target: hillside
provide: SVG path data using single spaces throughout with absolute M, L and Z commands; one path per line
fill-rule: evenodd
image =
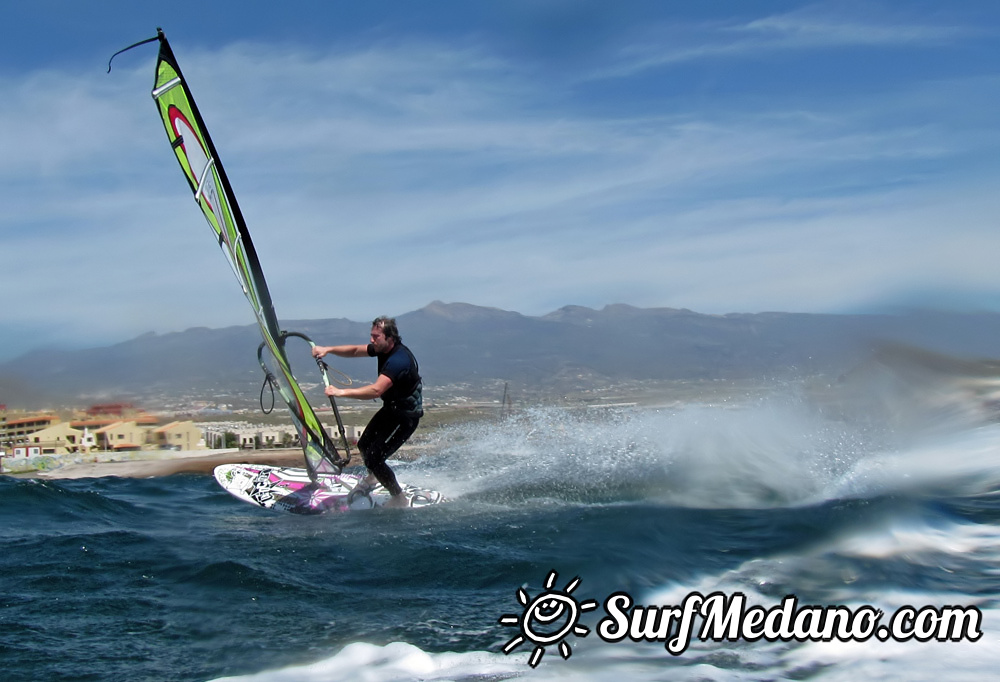
M 494 395 L 506 381 L 524 391 L 557 392 L 624 382 L 683 380 L 739 380 L 840 373 L 853 369 L 890 341 L 961 358 L 1000 358 L 1000 314 L 911 313 L 903 315 L 832 315 L 777 313 L 709 315 L 678 309 L 642 309 L 616 304 L 597 310 L 570 305 L 542 317 L 466 304 L 434 302 L 423 308 L 397 317 L 404 342 L 416 352 L 429 391 L 442 388 Z M 23 407 L 54 399 L 60 403 L 117 399 L 163 402 L 201 400 L 246 404 L 256 403 L 263 377 L 255 356 L 260 337 L 254 325 L 216 329 L 198 328 L 167 334 L 148 334 L 111 346 L 59 353 L 37 350 L 0 365 L 0 403 Z M 305 333 L 322 345 L 365 342 L 370 323 L 329 319 L 284 321 L 285 328 Z M 305 384 L 319 381 L 305 342 L 288 342 L 296 374 Z M 374 378 L 374 362 L 334 359 L 332 364 L 364 383 Z

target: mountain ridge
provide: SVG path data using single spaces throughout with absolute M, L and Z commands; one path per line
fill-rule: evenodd
M 433 301 L 422 308 L 396 316 L 403 339 L 418 357 L 427 388 L 456 385 L 494 389 L 497 382 L 513 382 L 527 390 L 549 390 L 632 381 L 711 380 L 833 374 L 849 370 L 886 343 L 900 343 L 958 357 L 979 359 L 1000 358 L 1000 314 L 921 311 L 898 314 L 860 315 L 774 312 L 713 315 L 675 308 L 642 308 L 616 303 L 598 309 L 569 305 L 539 317 L 474 304 Z M 0 402 L 18 406 L 18 393 L 31 394 L 30 403 L 54 396 L 69 402 L 125 397 L 147 401 L 151 396 L 210 400 L 233 396 L 257 396 L 263 377 L 255 356 L 260 337 L 255 324 L 212 329 L 201 325 L 178 332 L 148 333 L 108 346 L 72 351 L 36 350 L 0 364 Z M 371 322 L 332 318 L 283 321 L 283 328 L 304 333 L 321 345 L 366 342 Z M 295 372 L 303 383 L 314 383 L 317 372 L 304 342 L 293 339 L 288 342 Z M 338 359 L 330 363 L 365 382 L 374 379 L 374 364 Z

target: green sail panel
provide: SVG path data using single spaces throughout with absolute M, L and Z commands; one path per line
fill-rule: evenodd
M 275 377 L 279 392 L 291 413 L 302 443 L 307 468 L 312 478 L 321 473 L 339 473 L 344 462 L 294 377 L 284 347 L 285 336 L 280 328 L 253 243 L 234 194 L 205 125 L 170 47 L 162 31 L 158 31 L 160 48 L 152 94 L 160 113 L 169 141 L 193 194 L 254 311 L 264 342 L 278 369 Z

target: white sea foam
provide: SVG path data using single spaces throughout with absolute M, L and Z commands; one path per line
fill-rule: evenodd
M 659 643 L 604 643 L 593 634 L 573 642 L 573 653 L 567 661 L 550 648 L 536 669 L 529 666 L 527 653 L 508 656 L 491 652 L 430 653 L 411 645 L 398 642 L 383 646 L 360 643 L 350 644 L 332 657 L 308 665 L 296 666 L 239 677 L 221 678 L 228 682 L 328 682 L 332 680 L 357 680 L 361 682 L 411 682 L 424 681 L 489 682 L 509 679 L 598 682 L 678 680 L 687 681 L 705 680 L 738 681 L 807 677 L 832 682 L 850 682 L 857 679 L 960 680 L 990 679 L 1000 663 L 1000 611 L 984 610 L 983 637 L 977 642 L 881 642 L 873 639 L 866 642 L 748 643 L 724 643 L 693 641 L 689 650 L 679 657 L 669 655 Z M 900 601 L 912 600 L 913 595 L 898 595 Z
M 430 654 L 411 644 L 396 642 L 383 646 L 361 643 L 350 643 L 334 656 L 314 663 L 258 673 L 246 676 L 219 678 L 219 682 L 329 682 L 333 680 L 351 680 L 359 682 L 402 682 L 411 680 L 442 681 L 448 680 L 503 679 L 521 672 L 517 662 L 499 654 L 483 652 Z

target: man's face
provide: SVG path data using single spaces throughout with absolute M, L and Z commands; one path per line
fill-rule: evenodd
M 377 325 L 372 327 L 370 339 L 371 344 L 374 346 L 376 353 L 382 353 L 391 349 L 391 341 L 387 339 L 381 327 Z

